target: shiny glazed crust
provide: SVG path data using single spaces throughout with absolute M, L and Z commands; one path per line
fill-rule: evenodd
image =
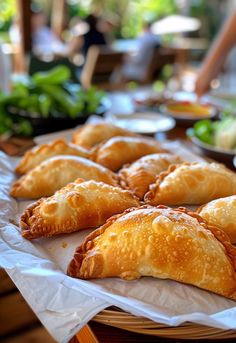
M 200 207 L 197 212 L 202 216 L 209 225 L 214 225 L 222 230 L 229 236 L 231 243 L 236 243 L 236 195 L 231 196 L 214 200 Z
M 181 158 L 175 155 L 166 153 L 155 154 L 147 155 L 141 158 L 130 165 L 127 165 L 122 168 L 119 173 L 120 181 L 122 187 L 132 190 L 141 200 L 149 189 L 149 185 L 155 182 L 157 175 L 164 171 L 168 169 L 171 164 L 181 163 L 182 162 Z
M 51 196 L 58 190 L 78 178 L 82 178 L 86 180 L 91 180 L 100 181 L 114 186 L 118 186 L 118 178 L 115 173 L 100 165 L 84 158 L 75 156 L 60 155 L 48 159 L 37 166 L 19 179 L 12 185 L 10 193 L 13 197 L 33 199 L 42 197 L 43 196 Z
M 76 250 L 73 258 L 68 267 L 68 275 L 84 279 L 114 277 L 118 277 L 128 280 L 138 279 L 142 276 L 151 276 L 164 279 L 169 279 L 193 285 L 216 293 L 232 299 L 236 300 L 236 248 L 230 244 L 228 236 L 218 228 L 209 225 L 197 214 L 183 208 L 173 209 L 163 206 L 154 207 L 146 205 L 139 208 L 130 209 L 121 214 L 108 219 L 105 225 L 92 232 Z
M 113 171 L 119 170 L 124 164 L 132 162 L 145 155 L 156 153 L 164 152 L 164 150 L 160 148 L 155 140 L 136 137 L 113 137 L 105 143 L 100 145 L 93 150 L 91 154 L 91 159 Z
M 82 229 L 96 227 L 104 223 L 112 215 L 123 212 L 127 208 L 135 206 L 139 206 L 139 202 L 134 195 L 130 192 L 117 187 L 110 186 L 102 182 L 90 181 L 86 181 L 79 179 L 74 182 L 69 184 L 57 192 L 52 196 L 48 198 L 43 198 L 29 206 L 21 216 L 20 225 L 23 237 L 30 239 L 41 237 L 50 237 L 58 234 L 74 232 Z
M 58 155 L 71 155 L 78 156 L 86 158 L 89 158 L 90 152 L 83 148 L 67 142 L 62 139 L 57 139 L 55 141 L 37 146 L 30 150 L 25 153 L 18 166 L 16 167 L 15 172 L 19 174 L 25 174 L 30 170 L 37 166 L 42 162 L 51 157 Z
M 157 178 L 155 184 L 151 185 L 144 198 L 144 202 L 154 205 L 162 204 L 169 205 L 180 205 L 184 204 L 195 205 L 200 205 L 217 198 L 236 194 L 236 174 L 221 164 L 215 163 L 200 163 L 196 162 L 190 163 L 185 163 L 177 165 L 171 165 L 167 171 L 160 174 Z
M 76 130 L 71 141 L 75 144 L 82 146 L 86 148 L 91 148 L 98 144 L 111 138 L 115 136 L 135 136 L 135 134 L 127 130 L 121 128 L 109 123 L 97 123 L 93 124 L 87 124 L 80 128 Z

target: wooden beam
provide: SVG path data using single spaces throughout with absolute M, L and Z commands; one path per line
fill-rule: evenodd
M 66 1 L 64 0 L 59 0 L 61 1 L 55 0 L 53 0 L 52 3 L 51 25 L 53 31 L 56 35 L 59 39 L 60 38 L 64 28 L 64 20 L 66 12 Z
M 19 12 L 20 18 L 20 28 L 22 43 L 22 53 L 25 55 L 31 51 L 31 44 L 32 46 L 31 39 L 31 11 L 30 7 L 31 3 L 31 0 L 17 0 L 18 14 Z

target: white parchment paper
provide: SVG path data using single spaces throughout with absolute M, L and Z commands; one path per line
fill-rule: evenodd
M 160 280 L 149 277 L 144 277 L 135 281 L 125 281 L 117 278 L 100 280 L 85 281 L 71 278 L 66 275 L 66 268 L 73 255 L 75 249 L 91 230 L 84 230 L 80 232 L 48 239 L 39 239 L 31 242 L 22 238 L 17 223 L 20 215 L 24 209 L 30 202 L 23 201 L 17 202 L 8 195 L 9 189 L 14 177 L 13 170 L 17 160 L 7 157 L 4 153 L 0 153 L 0 264 L 8 273 L 43 324 L 58 342 L 66 342 L 84 325 L 96 314 L 106 307 L 114 305 L 137 316 L 143 316 L 157 322 L 172 326 L 176 326 L 184 322 L 189 321 L 223 329 L 236 329 L 236 306 L 235 302 L 209 292 L 190 286 L 167 280 Z M 202 159 L 184 148 L 177 142 L 171 142 L 164 145 L 168 149 L 190 161 L 201 161 Z

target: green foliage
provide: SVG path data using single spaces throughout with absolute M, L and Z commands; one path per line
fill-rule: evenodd
M 105 95 L 103 91 L 99 91 L 94 87 L 84 90 L 76 84 L 69 83 L 70 71 L 66 66 L 62 65 L 54 68 L 46 72 L 37 72 L 32 77 L 20 78 L 13 81 L 11 94 L 0 93 L 0 133 L 8 131 L 12 131 L 18 134 L 31 134 L 32 132 L 29 122 L 26 120 L 13 120 L 10 113 L 12 112 L 19 113 L 23 111 L 25 116 L 33 117 L 54 118 L 76 118 L 80 116 L 88 117 L 90 114 L 95 113 Z
M 87 15 L 89 14 L 89 10 L 82 6 L 81 5 L 78 1 L 68 1 L 68 13 L 70 18 L 77 17 L 83 18 Z
M 76 13 L 81 17 L 83 17 L 87 14 L 93 12 L 109 17 L 110 13 L 115 13 L 118 23 L 115 29 L 115 36 L 118 38 L 135 38 L 141 30 L 143 21 L 153 21 L 158 19 L 163 16 L 178 12 L 177 11 L 176 0 L 128 0 L 89 0 L 91 1 L 85 0 L 78 1 L 68 0 L 69 8 L 69 13 L 71 17 Z
M 128 2 L 127 10 L 124 14 L 122 21 L 122 28 L 121 33 L 124 38 L 129 38 L 136 37 L 141 30 L 143 21 L 147 21 L 152 22 L 159 19 L 164 16 L 175 13 L 177 12 L 177 8 L 174 0 L 164 0 L 166 1 L 158 0 L 134 0 Z
M 0 29 L 1 31 L 5 31 L 9 29 L 12 19 L 16 12 L 16 1 L 14 0 L 1 0 L 0 3 Z

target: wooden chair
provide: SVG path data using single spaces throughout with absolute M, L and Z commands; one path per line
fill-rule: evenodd
M 84 66 L 81 73 L 80 82 L 84 88 L 89 88 L 91 85 L 95 85 L 100 88 L 107 90 L 114 89 L 118 89 L 121 85 L 114 83 L 112 83 L 111 78 L 112 75 L 115 71 L 118 68 L 122 65 L 123 57 L 123 53 L 114 51 L 106 47 L 93 45 L 89 48 Z
M 143 84 L 150 84 L 154 79 L 157 73 L 159 73 L 163 67 L 167 64 L 173 64 L 175 61 L 176 57 L 176 53 L 171 49 L 159 47 L 155 49 L 154 50 L 152 56 L 146 70 L 145 76 L 142 81 Z

